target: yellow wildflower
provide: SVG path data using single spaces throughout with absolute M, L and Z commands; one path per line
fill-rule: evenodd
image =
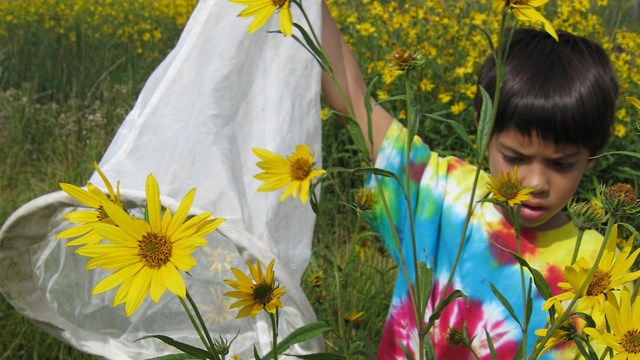
M 522 187 L 517 177 L 517 168 L 514 166 L 513 171 L 509 171 L 505 174 L 500 174 L 496 177 L 491 176 L 491 181 L 489 185 L 489 191 L 492 193 L 491 200 L 495 200 L 502 203 L 508 204 L 508 206 L 513 207 L 518 204 L 520 204 L 529 198 L 529 194 L 534 190 L 530 188 Z
M 280 301 L 280 297 L 285 294 L 284 288 L 275 285 L 274 273 L 273 268 L 275 260 L 271 260 L 266 270 L 266 273 L 263 273 L 260 263 L 257 259 L 255 266 L 249 261 L 247 261 L 252 279 L 240 270 L 232 267 L 231 270 L 238 280 L 225 279 L 225 283 L 237 290 L 223 294 L 230 297 L 240 299 L 230 306 L 230 309 L 242 307 L 238 313 L 236 318 L 240 318 L 248 316 L 255 317 L 260 311 L 264 310 L 272 314 L 276 312 L 276 307 L 284 307 L 284 304 Z
M 626 97 L 625 100 L 630 104 L 633 106 L 640 112 L 640 100 L 637 99 L 632 97 Z
M 622 124 L 615 124 L 614 127 L 613 131 L 614 135 L 620 138 L 623 138 L 626 134 L 626 127 Z
M 274 191 L 286 186 L 285 190 L 279 200 L 282 201 L 289 196 L 297 197 L 300 192 L 300 199 L 303 204 L 307 202 L 311 183 L 311 179 L 327 172 L 322 169 L 313 169 L 314 163 L 314 159 L 312 154 L 308 145 L 300 144 L 296 146 L 296 151 L 286 158 L 282 156 L 263 149 L 253 148 L 254 153 L 261 161 L 256 164 L 263 171 L 253 177 L 264 182 L 258 189 L 258 191 Z
M 494 0 L 494 7 L 501 10 L 506 6 L 512 12 L 517 20 L 542 23 L 545 31 L 551 35 L 558 42 L 558 36 L 550 22 L 545 18 L 536 10 L 533 8 L 542 6 L 548 2 L 548 0 Z
M 633 235 L 628 239 L 620 253 L 616 256 L 617 251 L 616 246 L 618 235 L 617 224 L 612 229 L 602 258 L 586 289 L 581 293 L 577 293 L 585 282 L 592 265 L 584 258 L 580 258 L 575 264 L 565 267 L 564 276 L 567 282 L 558 282 L 558 286 L 566 291 L 548 299 L 543 306 L 544 310 L 549 309 L 555 300 L 563 301 L 572 299 L 577 296 L 579 297 L 576 309 L 577 312 L 590 313 L 596 324 L 602 324 L 605 310 L 604 305 L 606 297 L 611 297 L 612 292 L 621 289 L 624 284 L 631 282 L 640 277 L 640 271 L 628 272 L 640 252 L 640 248 L 631 253 L 634 237 Z
M 445 104 L 451 101 L 452 97 L 451 93 L 445 92 L 441 92 L 438 96 L 439 99 L 441 103 Z
M 212 213 L 204 213 L 187 220 L 187 216 L 195 197 L 195 189 L 191 190 L 184 196 L 174 216 L 168 209 L 161 218 L 161 208 L 159 186 L 151 173 L 147 178 L 146 190 L 148 222 L 130 217 L 121 207 L 107 200 L 102 201 L 103 208 L 116 225 L 96 222 L 93 226 L 97 233 L 110 242 L 84 246 L 76 252 L 91 259 L 86 266 L 90 270 L 98 267 L 116 271 L 101 281 L 94 288 L 91 294 L 96 295 L 120 285 L 113 302 L 114 306 L 125 303 L 125 312 L 128 317 L 139 307 L 148 292 L 154 302 L 158 302 L 166 289 L 180 297 L 185 297 L 186 293 L 185 285 L 179 271 L 187 272 L 197 263 L 190 255 L 196 248 L 206 244 L 205 236 L 214 231 L 225 219 L 209 219 Z
M 557 345 L 563 344 L 573 339 L 577 332 L 575 325 L 571 319 L 566 319 L 564 323 L 558 327 L 546 342 L 543 349 L 539 354 L 542 355 Z M 564 313 L 564 309 L 560 301 L 554 300 L 552 304 L 555 310 L 555 314 L 556 322 Z M 535 334 L 540 337 L 545 337 L 548 333 L 548 328 L 535 330 Z
M 616 355 L 612 358 L 621 360 L 632 359 L 637 359 L 640 352 L 640 302 L 637 297 L 632 304 L 630 292 L 626 288 L 622 290 L 619 305 L 615 296 L 610 296 L 605 306 L 606 317 L 611 329 L 611 334 L 597 328 L 585 328 L 584 331 L 594 340 L 611 348 Z
M 461 101 L 459 101 L 450 107 L 450 111 L 451 110 L 453 115 L 458 115 L 463 112 L 466 108 L 467 107 L 465 103 Z
M 274 12 L 279 11 L 280 13 L 280 30 L 284 36 L 288 36 L 292 34 L 293 23 L 290 8 L 290 0 L 229 0 L 231 2 L 247 6 L 243 11 L 238 14 L 239 17 L 248 17 L 255 16 L 249 27 L 248 32 L 252 33 L 264 25 L 268 19 L 272 16 Z
M 95 162 L 94 163 L 94 168 L 102 179 L 108 192 L 108 196 L 90 182 L 87 182 L 87 190 L 83 189 L 71 184 L 63 183 L 59 184 L 62 190 L 79 202 L 93 209 L 94 210 L 77 210 L 64 215 L 65 219 L 78 225 L 61 232 L 56 236 L 59 238 L 77 238 L 70 242 L 65 246 L 73 246 L 99 243 L 102 238 L 93 228 L 92 224 L 100 222 L 110 224 L 115 224 L 104 210 L 102 205 L 102 201 L 109 201 L 122 208 L 118 182 L 116 185 L 116 191 Z

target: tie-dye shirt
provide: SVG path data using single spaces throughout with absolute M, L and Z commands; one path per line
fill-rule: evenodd
M 474 351 L 480 359 L 491 359 L 485 332 L 485 328 L 490 335 L 499 359 L 512 359 L 523 337 L 520 327 L 492 292 L 488 283 L 493 284 L 509 301 L 520 320 L 523 312 L 520 270 L 513 256 L 503 249 L 517 252 L 513 227 L 490 202 L 476 202 L 451 291 L 458 289 L 468 296 L 468 303 L 460 298 L 448 305 L 430 333 L 437 359 L 470 359 L 475 358 L 464 345 L 454 345 L 449 334 L 466 329 Z M 400 247 L 395 239 L 380 200 L 369 222 L 373 230 L 380 233 L 390 254 L 400 266 L 399 248 L 404 256 L 413 283 L 413 255 L 409 221 L 413 221 L 419 261 L 426 261 L 433 270 L 433 287 L 426 311 L 428 317 L 443 291 L 455 258 L 464 223 L 476 168 L 455 157 L 441 158 L 416 137 L 412 145 L 410 165 L 412 214 L 408 213 L 407 206 L 398 183 L 390 178 L 379 177 L 400 242 Z M 572 256 L 577 230 L 570 222 L 558 228 L 543 232 L 521 231 L 522 256 L 547 279 L 554 295 L 560 293 L 557 283 L 564 280 L 562 272 Z M 388 316 L 379 347 L 377 359 L 406 359 L 403 346 L 417 358 L 418 336 L 405 276 L 399 270 Z M 377 158 L 376 167 L 394 172 L 405 185 L 406 150 L 407 130 L 396 120 L 388 131 Z M 542 310 L 543 299 L 534 287 L 533 314 L 530 321 L 527 342 L 527 354 L 531 353 L 536 339 L 535 330 L 544 328 L 548 313 Z M 593 260 L 603 237 L 595 231 L 586 231 L 579 254 Z M 574 346 L 559 345 L 542 358 L 572 359 L 578 356 Z M 488 175 L 482 172 L 475 199 L 481 199 L 487 192 Z M 375 187 L 375 182 L 370 178 L 370 186 Z

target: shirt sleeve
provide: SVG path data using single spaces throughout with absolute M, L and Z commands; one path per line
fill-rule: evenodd
M 441 158 L 434 152 L 417 136 L 412 139 L 409 158 L 408 155 L 408 131 L 400 122 L 394 121 L 386 134 L 376 162 L 376 167 L 394 173 L 396 178 L 370 175 L 368 186 L 378 191 L 378 200 L 376 207 L 367 219 L 373 231 L 378 233 L 391 256 L 398 262 L 404 261 L 412 274 L 414 246 L 411 237 L 415 238 L 415 249 L 419 261 L 428 261 L 436 255 L 439 245 L 437 240 L 441 234 L 441 226 L 445 205 L 445 198 L 461 200 L 459 192 L 464 191 L 460 186 L 450 184 L 450 174 L 466 163 L 454 157 Z M 464 214 L 453 218 L 464 219 Z

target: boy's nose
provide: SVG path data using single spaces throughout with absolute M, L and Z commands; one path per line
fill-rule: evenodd
M 518 175 L 522 178 L 518 180 L 522 183 L 522 186 L 535 188 L 534 189 L 533 193 L 541 194 L 549 191 L 549 183 L 547 175 L 544 167 L 533 164 L 534 165 L 527 166 L 521 169 L 518 169 Z

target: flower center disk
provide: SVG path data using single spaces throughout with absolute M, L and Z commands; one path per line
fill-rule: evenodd
M 285 5 L 287 1 L 285 0 L 272 0 L 273 5 L 279 8 Z
M 167 263 L 171 257 L 172 253 L 172 243 L 164 234 L 160 234 L 153 232 L 147 232 L 138 242 L 139 256 L 148 268 L 159 268 Z
M 597 268 L 590 282 L 587 290 L 585 295 L 592 296 L 598 295 L 600 294 L 604 294 L 610 286 L 610 275 L 607 273 Z
M 511 182 L 504 182 L 500 187 L 499 191 L 501 196 L 505 198 L 508 201 L 516 198 L 520 190 L 520 188 L 518 185 Z
M 623 337 L 620 341 L 620 345 L 629 353 L 640 354 L 640 330 L 634 329 L 626 332 Z
M 104 209 L 102 205 L 101 204 L 98 208 L 98 213 L 97 217 L 98 221 L 101 221 L 109 217 Z
M 272 286 L 264 282 L 261 282 L 254 287 L 253 292 L 253 296 L 256 301 L 264 306 L 268 305 L 272 301 L 273 297 L 274 290 Z
M 312 170 L 312 165 L 307 159 L 301 158 L 296 158 L 290 162 L 289 172 L 292 179 L 297 181 L 301 181 L 307 178 L 310 174 Z

